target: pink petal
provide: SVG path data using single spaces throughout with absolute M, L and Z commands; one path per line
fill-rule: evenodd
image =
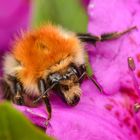
M 18 32 L 22 29 L 23 30 L 27 28 L 27 25 L 29 25 L 30 15 L 31 9 L 30 0 L 1 0 L 0 9 L 1 9 L 0 16 L 0 52 L 4 51 L 9 47 L 12 40 L 17 33 Z
M 140 40 L 138 39 L 140 36 L 140 32 L 136 30 L 131 31 L 133 32 L 127 34 L 120 38 L 113 41 L 108 41 L 96 44 L 96 49 L 95 47 L 94 51 L 89 51 L 90 56 L 93 69 L 98 80 L 104 88 L 107 93 L 113 94 L 120 90 L 120 88 L 127 87 L 132 87 L 132 79 L 128 71 L 127 57 L 131 56 L 135 58 L 135 60 L 139 50 L 138 46 L 140 45 Z M 114 1 L 106 0 L 104 1 L 100 0 L 91 0 L 88 7 L 89 20 L 88 31 L 94 34 L 99 35 L 104 33 L 108 33 L 118 31 L 122 31 L 128 28 L 136 25 L 139 29 L 140 25 L 140 21 L 138 20 L 140 16 L 140 5 L 137 1 L 131 0 L 112 0 Z M 136 65 L 138 65 L 137 62 Z
M 139 112 L 135 114 L 135 118 L 138 125 L 140 128 L 140 110 Z
M 140 135 L 139 133 L 139 129 L 136 122 L 133 117 L 135 115 L 132 111 L 132 107 L 129 103 L 129 98 L 126 96 L 122 97 L 119 93 L 113 96 L 108 97 L 103 95 L 99 95 L 98 91 L 94 87 L 92 82 L 90 81 L 85 81 L 83 85 L 82 84 L 83 94 L 80 103 L 75 107 L 68 107 L 67 105 L 63 104 L 61 100 L 56 96 L 54 94 L 51 98 L 51 101 L 53 110 L 52 114 L 52 118 L 47 127 L 46 133 L 57 138 L 58 139 L 63 140 L 67 140 L 71 139 L 76 140 L 76 139 L 85 140 L 85 139 L 90 140 L 94 139 L 95 140 L 100 140 L 104 138 L 108 140 L 116 139 L 117 140 L 137 140 Z M 45 112 L 45 108 L 35 108 L 35 109 L 24 107 L 17 107 L 20 109 L 36 124 L 44 128 L 45 125 L 44 125 L 46 121 L 44 117 L 47 116 Z
M 29 0 L 1 0 L 0 3 L 0 37 L 0 77 L 2 73 L 1 67 L 2 67 L 1 63 L 3 55 L 4 52 L 8 50 L 11 46 L 11 43 L 16 35 L 22 30 L 25 30 L 29 24 L 31 13 L 31 4 L 30 6 L 31 1 Z

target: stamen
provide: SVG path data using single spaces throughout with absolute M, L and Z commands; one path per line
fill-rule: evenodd
M 134 103 L 134 110 L 136 113 L 139 112 L 140 108 L 140 103 L 136 103 L 135 105 Z
M 130 72 L 131 75 L 134 83 L 134 85 L 139 95 L 140 95 L 140 87 L 134 72 L 136 67 L 135 66 L 134 59 L 132 57 L 128 57 L 128 65 Z
M 132 57 L 128 57 L 128 65 L 131 71 L 134 71 L 136 67 L 135 66 L 134 59 Z
M 134 60 L 132 57 L 128 57 L 128 65 L 130 72 L 131 75 L 134 83 L 135 88 L 138 94 L 140 95 L 140 87 L 137 79 L 134 72 L 136 68 Z M 134 105 L 134 109 L 135 113 L 139 112 L 140 108 L 140 103 L 135 103 Z

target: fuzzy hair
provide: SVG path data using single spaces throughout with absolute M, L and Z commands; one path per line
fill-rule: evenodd
M 22 82 L 25 89 L 29 92 L 38 92 L 37 85 L 37 79 L 41 77 L 42 78 L 46 78 L 49 73 L 53 73 L 57 71 L 61 71 L 65 69 L 69 66 L 70 63 L 73 63 L 79 66 L 79 65 L 84 64 L 84 50 L 83 46 L 80 41 L 76 36 L 75 34 L 70 32 L 66 31 L 60 27 L 52 25 L 53 24 L 49 24 L 47 25 L 42 27 L 34 31 L 29 32 L 24 34 L 21 38 L 15 41 L 11 54 L 8 54 L 5 58 L 4 66 L 5 72 L 5 74 L 16 74 L 17 78 Z M 19 62 L 21 63 L 17 63 L 17 61 Z

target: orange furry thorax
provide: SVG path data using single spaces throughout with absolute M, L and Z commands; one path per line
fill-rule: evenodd
M 12 52 L 15 58 L 20 62 L 23 69 L 17 74 L 19 78 L 23 83 L 28 80 L 29 82 L 33 81 L 35 82 L 37 78 L 42 77 L 48 74 L 50 69 L 51 72 L 58 71 L 61 69 L 63 69 L 69 65 L 75 58 L 77 54 L 81 49 L 81 45 L 79 39 L 77 39 L 74 33 L 70 33 L 64 32 L 63 34 L 63 30 L 59 27 L 49 24 L 45 26 L 40 28 L 35 31 L 29 32 L 25 34 L 22 38 L 15 42 Z

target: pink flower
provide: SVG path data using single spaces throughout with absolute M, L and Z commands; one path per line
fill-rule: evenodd
M 91 63 L 95 74 L 98 80 L 101 84 L 108 95 L 101 95 L 97 89 L 90 80 L 86 80 L 82 85 L 83 94 L 79 104 L 75 107 L 69 107 L 66 105 L 58 98 L 53 95 L 51 98 L 51 102 L 53 107 L 52 119 L 47 127 L 45 125 L 45 119 L 47 116 L 44 107 L 37 108 L 33 109 L 22 107 L 18 107 L 36 124 L 44 128 L 47 128 L 46 133 L 55 137 L 61 140 L 77 139 L 84 140 L 100 140 L 105 138 L 107 140 L 138 140 L 140 137 L 138 122 L 139 122 L 138 114 L 135 115 L 133 108 L 134 103 L 139 100 L 139 98 L 133 83 L 133 81 L 128 68 L 127 59 L 128 55 L 129 56 L 135 57 L 137 68 L 139 67 L 138 60 L 139 62 L 138 47 L 140 45 L 139 36 L 139 30 L 135 30 L 113 41 L 108 41 L 96 44 L 96 48 L 91 45 L 86 48 L 89 54 Z M 122 0 L 90 0 L 88 7 L 89 23 L 88 27 L 88 31 L 94 34 L 99 35 L 103 33 L 118 31 L 122 31 L 130 27 L 135 25 L 139 27 L 140 6 L 139 3 L 131 0 L 126 0 L 125 2 Z
M 0 10 L 1 8 L 0 17 L 0 51 L 5 50 L 10 46 L 9 42 L 11 42 L 13 38 L 16 34 L 16 33 L 20 31 L 20 29 L 26 29 L 29 23 L 30 13 L 30 0 L 3 0 L 1 1 Z
M 139 28 L 113 41 L 109 41 L 97 43 L 95 47 L 91 45 L 87 45 L 87 49 L 94 72 L 98 80 L 108 95 L 102 95 L 93 84 L 90 80 L 85 80 L 81 87 L 83 92 L 80 103 L 74 107 L 70 107 L 64 104 L 57 96 L 53 95 L 50 98 L 52 106 L 52 118 L 49 123 L 48 126 L 45 124 L 47 116 L 46 111 L 44 106 L 40 106 L 37 108 L 31 108 L 23 106 L 15 106 L 20 110 L 29 118 L 31 119 L 33 123 L 43 128 L 46 132 L 48 134 L 55 137 L 60 140 L 86 140 L 104 140 L 102 139 L 111 140 L 140 140 L 140 126 L 139 128 L 140 120 L 139 121 L 140 116 L 139 113 L 135 114 L 133 107 L 134 103 L 139 101 L 139 97 L 137 93 L 130 73 L 128 67 L 127 61 L 127 57 L 131 56 L 135 58 L 136 64 L 136 76 L 139 75 L 140 57 L 139 53 L 140 39 L 139 41 L 140 33 L 139 31 L 140 23 L 139 19 L 140 15 L 140 5 L 138 1 L 132 0 L 90 0 L 88 7 L 89 23 L 88 27 L 88 31 L 94 34 L 99 35 L 103 33 L 118 31 L 122 31 L 127 28 L 135 25 Z
M 138 54 L 138 47 L 140 43 L 140 32 L 135 30 L 131 32 L 117 40 L 112 41 L 108 41 L 101 43 L 96 44 L 96 47 L 90 56 L 91 56 L 92 65 L 94 68 L 95 74 L 100 82 L 103 86 L 106 91 L 112 94 L 119 90 L 123 87 L 128 87 L 129 89 L 132 85 L 131 77 L 128 73 L 128 71 L 127 58 L 130 56 L 134 57 L 137 63 L 136 57 Z M 122 0 L 115 0 L 111 1 L 109 0 L 105 0 L 104 2 L 100 0 L 91 0 L 88 7 L 89 22 L 88 27 L 88 31 L 94 34 L 99 35 L 105 33 L 113 32 L 118 31 L 122 31 L 128 28 L 136 25 L 139 30 L 140 23 L 139 19 L 140 13 L 140 4 L 136 1 L 130 0 L 126 0 L 125 2 Z M 136 64 L 138 68 L 138 66 L 140 64 Z

